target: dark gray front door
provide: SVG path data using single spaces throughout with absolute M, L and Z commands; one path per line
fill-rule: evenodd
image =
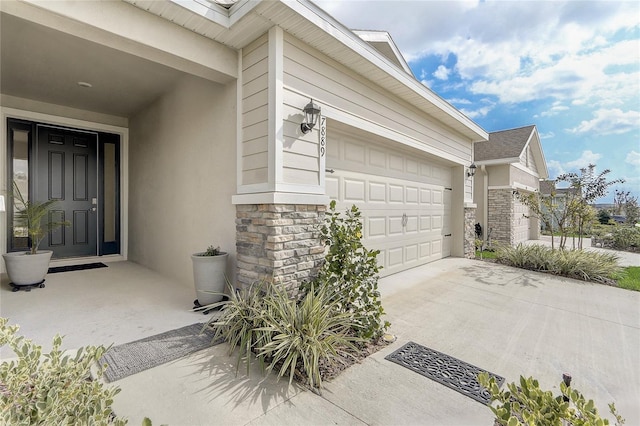
M 71 226 L 60 228 L 48 234 L 40 245 L 40 249 L 53 251 L 56 258 L 97 255 L 97 134 L 39 125 L 37 125 L 37 135 L 34 198 L 39 201 L 54 199 L 58 201 L 51 215 L 53 220 L 67 220 Z

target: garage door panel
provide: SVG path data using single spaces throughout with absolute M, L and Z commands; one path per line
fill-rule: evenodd
M 386 225 L 387 219 L 385 215 L 380 217 L 368 217 L 368 228 L 367 226 L 368 233 L 365 235 L 369 238 L 373 238 L 378 237 L 384 238 L 387 234 Z
M 404 157 L 392 154 L 389 154 L 389 169 L 395 171 L 404 172 Z
M 435 189 L 431 191 L 432 197 L 432 201 L 430 202 L 434 205 L 442 205 L 443 203 L 443 192 L 444 191 Z
M 402 265 L 404 260 L 403 253 L 403 246 L 397 246 L 387 250 L 387 255 L 388 261 L 386 267 L 390 269 Z
M 402 216 L 389 216 L 388 220 L 389 224 L 389 229 L 388 233 L 390 236 L 397 235 L 402 235 L 403 233 L 403 226 L 402 224 L 403 220 Z
M 350 202 L 365 202 L 365 180 L 344 179 L 344 200 Z
M 386 168 L 386 154 L 383 152 L 378 150 L 372 149 L 370 149 L 369 154 L 369 165 L 373 166 L 374 167 Z
M 431 255 L 437 255 L 442 253 L 442 241 L 441 239 L 431 240 Z
M 405 263 L 409 263 L 416 262 L 418 259 L 418 253 L 419 251 L 418 244 L 413 244 L 405 246 L 405 257 L 404 261 Z
M 418 199 L 418 197 L 419 191 L 417 187 L 407 186 L 405 189 L 405 200 L 407 204 L 418 204 L 419 197 Z
M 405 231 L 408 234 L 413 233 L 417 233 L 418 231 L 418 216 L 407 216 L 406 220 Z
M 433 231 L 438 230 L 442 230 L 443 226 L 443 217 L 439 215 L 432 215 L 431 218 L 431 230 Z
M 431 204 L 431 197 L 432 197 L 430 189 L 422 188 L 420 190 L 420 203 L 428 205 Z
M 375 182 L 369 182 L 369 202 L 375 202 L 386 203 L 387 186 L 383 183 Z
M 366 164 L 366 151 L 364 146 L 359 144 L 351 143 L 344 143 L 344 156 L 345 160 L 357 163 L 364 165 Z
M 404 191 L 403 186 L 390 184 L 388 187 L 389 189 L 389 197 L 388 199 L 389 203 L 404 203 L 403 193 Z
M 420 231 L 428 231 L 432 229 L 431 224 L 432 219 L 430 215 L 422 215 L 421 214 L 419 224 L 420 222 Z
M 327 176 L 325 179 L 326 192 L 329 197 L 334 200 L 340 200 L 341 198 L 339 192 L 340 183 L 340 179 L 337 177 L 330 176 L 332 177 Z

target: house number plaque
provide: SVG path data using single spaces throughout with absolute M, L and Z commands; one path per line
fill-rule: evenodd
M 320 118 L 320 156 L 324 158 L 326 151 L 326 117 L 322 116 Z

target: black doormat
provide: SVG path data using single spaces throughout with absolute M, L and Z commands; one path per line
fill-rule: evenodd
M 488 372 L 490 377 L 494 377 L 500 388 L 506 379 L 502 377 L 445 354 L 412 342 L 409 342 L 399 349 L 384 358 L 389 360 L 448 387 L 483 404 L 487 405 L 491 404 L 490 393 L 477 382 L 477 375 L 482 372 Z
M 56 273 L 73 271 L 93 269 L 109 267 L 105 264 L 100 262 L 96 262 L 98 263 L 93 263 L 77 265 L 64 266 L 52 267 L 48 269 L 48 273 L 53 274 L 51 273 Z
M 100 364 L 107 364 L 104 374 L 105 381 L 112 382 L 123 378 L 177 359 L 203 349 L 222 342 L 223 340 L 213 341 L 215 334 L 213 330 L 201 323 L 194 324 L 128 343 L 112 347 L 106 352 L 100 360 Z

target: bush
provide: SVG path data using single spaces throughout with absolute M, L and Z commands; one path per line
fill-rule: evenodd
M 246 361 L 248 375 L 250 370 L 251 358 L 255 355 L 262 367 L 269 371 L 278 369 L 280 377 L 288 373 L 291 382 L 297 370 L 305 377 L 310 387 L 322 387 L 320 365 L 331 365 L 344 349 L 356 350 L 352 342 L 361 340 L 348 333 L 352 326 L 350 314 L 339 312 L 337 299 L 328 288 L 308 292 L 299 302 L 291 298 L 285 289 L 266 282 L 258 282 L 245 291 L 232 292 L 229 300 L 212 305 L 222 306 L 219 318 L 210 320 L 208 325 L 215 327 L 214 341 L 221 338 L 229 343 L 229 355 L 239 348 L 236 367 L 237 371 L 242 358 Z
M 560 386 L 562 395 L 554 397 L 551 391 L 545 391 L 540 389 L 538 381 L 531 377 L 525 379 L 521 375 L 519 386 L 514 383 L 507 384 L 507 390 L 501 391 L 493 377 L 489 378 L 488 373 L 481 373 L 478 377 L 479 384 L 490 392 L 492 402 L 498 401 L 498 405 L 489 407 L 496 416 L 496 422 L 501 425 L 515 426 L 524 424 L 531 425 L 575 425 L 590 426 L 609 425 L 609 420 L 601 418 L 593 400 L 586 400 L 581 393 L 561 381 Z M 616 418 L 616 424 L 620 425 L 624 423 L 624 419 L 618 414 L 613 403 L 608 405 L 611 413 Z
M 613 243 L 613 247 L 620 250 L 625 250 L 636 249 L 640 247 L 640 227 L 630 226 L 617 226 L 612 230 Z
M 312 286 L 317 290 L 327 286 L 332 289 L 327 293 L 335 295 L 340 312 L 349 313 L 352 318 L 354 331 L 362 338 L 373 339 L 380 337 L 391 324 L 381 319 L 384 314 L 378 289 L 379 269 L 377 262 L 377 256 L 380 250 L 368 250 L 362 243 L 362 222 L 360 218 L 361 213 L 355 205 L 345 213 L 345 217 L 335 211 L 336 202 L 332 201 L 324 224 L 320 230 L 321 238 L 328 247 L 324 265 L 319 272 L 317 279 L 312 283 L 306 283 L 301 286 L 301 291 L 308 292 Z
M 359 339 L 349 336 L 348 332 L 351 328 L 351 315 L 339 312 L 337 299 L 327 286 L 316 291 L 312 288 L 299 303 L 289 298 L 285 289 L 276 288 L 265 300 L 266 314 L 264 318 L 265 326 L 259 331 L 271 334 L 270 341 L 259 348 L 259 356 L 271 361 L 267 370 L 279 369 L 279 377 L 284 376 L 289 370 L 289 382 L 293 380 L 296 367 L 306 376 L 308 385 L 313 388 L 322 386 L 320 367 L 322 362 L 330 364 L 339 359 L 338 352 L 346 348 L 356 350 L 351 342 Z
M 581 250 L 569 250 L 559 249 L 555 250 L 542 245 L 519 245 L 515 247 L 509 246 L 499 247 L 496 257 L 497 261 L 503 264 L 520 268 L 543 272 L 547 272 L 566 277 L 609 284 L 613 284 L 621 275 L 622 269 L 618 264 L 618 255 L 612 254 Z
M 5 361 L 0 364 L 0 423 L 9 425 L 105 425 L 109 424 L 120 425 L 126 424 L 126 420 L 114 416 L 111 407 L 115 395 L 119 392 L 119 388 L 108 388 L 100 381 L 91 379 L 91 368 L 107 350 L 102 346 L 89 346 L 79 349 L 75 357 L 64 355 L 61 348 L 63 338 L 58 335 L 53 339 L 53 349 L 47 354 L 42 355 L 42 347 L 21 336 L 16 336 L 19 326 L 7 326 L 7 318 L 0 318 L 0 346 L 8 345 L 17 356 L 17 360 Z M 97 376 L 101 377 L 104 367 L 98 367 Z

